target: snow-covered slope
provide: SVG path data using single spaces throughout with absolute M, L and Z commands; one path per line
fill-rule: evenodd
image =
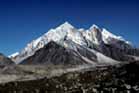
M 103 29 L 101 30 L 98 26 L 94 25 L 92 26 L 87 30 L 82 29 L 78 29 L 74 27 L 70 24 L 67 22 L 65 22 L 65 23 L 59 26 L 55 29 L 51 29 L 46 33 L 40 37 L 38 39 L 34 40 L 28 44 L 27 45 L 23 50 L 14 54 L 8 57 L 12 57 L 10 58 L 17 63 L 19 63 L 23 60 L 34 54 L 38 49 L 42 48 L 51 41 L 54 41 L 60 44 L 65 47 L 68 47 L 69 45 L 70 44 L 66 44 L 65 41 L 70 40 L 75 43 L 84 47 L 92 49 L 96 49 L 97 51 L 102 52 L 105 46 L 105 44 L 114 45 L 118 47 L 119 48 L 127 48 L 127 45 L 129 49 L 132 46 L 126 40 L 119 36 L 114 35 L 105 29 Z
M 11 58 L 19 55 L 19 52 L 17 52 L 13 54 L 7 57 Z
M 118 47 L 119 48 L 123 48 L 126 44 L 127 47 L 131 47 L 132 43 L 131 45 L 131 42 L 127 41 L 121 36 L 117 36 L 113 34 L 104 28 L 103 27 L 102 32 L 103 38 L 102 38 L 105 44 L 112 44 Z M 125 45 L 123 47 L 120 43 L 120 42 L 124 42 L 121 44 Z

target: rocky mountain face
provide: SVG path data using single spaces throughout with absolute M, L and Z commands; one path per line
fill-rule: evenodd
M 119 63 L 119 62 L 103 55 L 96 51 L 93 51 L 89 49 L 86 49 L 86 48 L 76 44 L 75 45 L 72 41 L 67 41 L 67 44 L 66 43 L 65 43 L 67 47 L 66 48 L 55 42 L 52 41 L 50 42 L 45 46 L 37 51 L 36 51 L 34 55 L 29 57 L 22 62 L 20 63 L 23 64 L 50 64 L 61 65 L 59 64 L 64 65 L 77 65 L 88 64 L 92 65 L 105 64 L 115 64 Z M 69 43 L 72 43 L 73 43 L 73 45 L 72 44 Z M 74 46 L 74 51 L 73 49 Z M 69 44 L 70 44 L 69 46 L 68 43 Z M 70 45 L 71 45 L 72 45 L 71 47 Z
M 63 60 L 67 60 L 62 58 L 61 58 L 64 49 L 64 51 L 70 50 L 70 57 L 65 57 L 68 58 L 74 59 L 75 54 L 83 58 L 79 60 L 85 59 L 83 60 L 88 60 L 88 62 L 93 63 L 94 59 L 97 62 L 99 58 L 103 60 L 105 56 L 105 59 L 112 59 L 118 61 L 133 61 L 134 59 L 133 55 L 134 56 L 139 56 L 139 50 L 135 51 L 136 49 L 133 48 L 130 42 L 127 41 L 120 36 L 117 36 L 111 33 L 105 29 L 101 29 L 95 25 L 94 25 L 87 30 L 81 29 L 77 29 L 67 22 L 66 22 L 55 29 L 53 29 L 49 30 L 49 31 L 37 39 L 28 44 L 27 45 L 21 52 L 18 52 L 10 56 L 10 58 L 18 64 L 22 63 L 23 62 L 27 59 L 35 54 L 36 55 L 38 54 L 35 52 L 42 48 L 49 50 L 44 47 L 48 45 L 47 44 L 52 41 L 56 43 L 60 46 L 63 47 L 63 50 L 57 50 L 60 52 L 61 51 L 62 53 L 58 55 L 56 53 L 55 55 Z M 50 63 L 50 59 L 47 59 L 48 62 L 45 63 Z M 103 55 L 103 58 L 100 57 L 100 55 Z M 34 55 L 35 59 L 39 57 L 35 56 Z M 53 50 L 54 52 L 54 48 L 52 48 Z M 89 57 L 88 56 L 87 54 L 89 54 Z M 77 50 L 80 49 L 80 51 Z M 82 53 L 79 52 L 82 51 Z M 43 54 L 46 55 L 46 53 Z M 89 59 L 91 58 L 92 56 L 92 59 Z M 107 60 L 108 63 L 109 60 Z M 90 53 L 85 53 L 88 52 Z M 95 54 L 95 58 L 94 56 Z
M 7 57 L 0 53 L 0 65 L 7 65 L 16 64 L 12 61 L 11 60 L 11 59 Z
M 62 65 L 68 64 L 70 65 L 75 64 L 82 65 L 80 64 L 85 64 L 85 61 L 81 58 L 80 57 L 76 51 L 69 49 L 67 49 L 52 41 L 53 42 L 48 43 L 47 45 L 35 52 L 35 54 L 33 56 L 29 57 L 22 62 L 20 63 L 23 64 L 52 64 L 57 65 L 62 64 L 60 65 L 64 64 Z

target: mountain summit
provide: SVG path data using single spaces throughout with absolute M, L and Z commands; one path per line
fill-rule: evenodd
M 32 41 L 33 42 L 28 43 L 26 47 L 21 51 L 16 53 L 15 54 L 10 56 L 12 60 L 16 62 L 17 64 L 21 63 L 25 60 L 32 56 L 38 51 L 39 51 L 52 41 L 59 45 L 59 46 L 63 47 L 63 49 L 67 49 L 71 51 L 75 52 L 75 54 L 78 54 L 78 57 L 88 61 L 89 62 L 94 62 L 94 61 L 99 62 L 103 60 L 107 61 L 103 63 L 109 63 L 108 61 L 125 61 L 133 60 L 133 58 L 129 55 L 138 55 L 138 53 L 134 51 L 134 50 L 131 44 L 123 38 L 121 36 L 117 36 L 113 34 L 105 29 L 102 29 L 100 28 L 96 25 L 91 26 L 88 30 L 80 29 L 78 29 L 71 25 L 70 23 L 66 22 L 65 23 L 59 26 L 55 29 L 51 29 L 46 33 L 37 39 Z M 88 54 L 89 52 L 89 56 L 87 56 Z M 54 48 L 53 51 L 55 51 Z M 60 51 L 60 50 L 57 51 L 61 52 Z M 96 55 L 95 56 L 95 57 L 92 56 Z M 74 53 L 69 53 L 72 54 Z M 59 56 L 61 55 L 56 55 Z M 107 60 L 110 59 L 112 60 Z M 41 55 L 43 55 L 42 53 Z M 93 60 L 92 59 L 93 57 Z
M 64 28 L 66 29 L 71 28 L 75 28 L 68 22 L 66 22 L 64 23 L 58 27 L 56 28 Z

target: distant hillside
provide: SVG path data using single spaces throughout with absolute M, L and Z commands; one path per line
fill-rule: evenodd
M 0 65 L 10 65 L 15 63 L 9 58 L 5 56 L 1 53 L 0 54 Z

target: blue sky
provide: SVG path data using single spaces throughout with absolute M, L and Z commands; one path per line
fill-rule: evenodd
M 81 27 L 88 28 L 93 24 L 95 24 L 101 27 L 104 27 L 113 33 L 117 35 L 120 35 L 132 42 L 133 42 L 134 46 L 139 46 L 139 1 L 137 0 L 0 0 L 0 52 L 4 53 L 5 55 L 9 55 L 17 51 L 19 51 L 24 47 L 25 47 L 27 43 L 34 39 L 38 37 L 49 30 L 50 28 L 54 28 L 59 25 L 67 21 L 73 25 L 78 28 Z

